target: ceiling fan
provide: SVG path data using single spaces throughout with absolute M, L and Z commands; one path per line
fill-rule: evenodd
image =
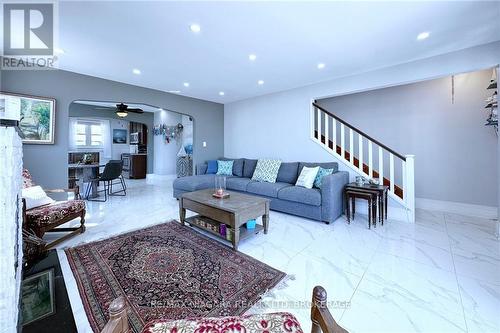
M 123 103 L 118 103 L 120 104 L 116 104 L 116 107 L 98 107 L 95 109 L 115 109 L 115 113 L 118 117 L 123 118 L 127 116 L 129 112 L 141 114 L 145 112 L 142 109 L 138 108 L 128 108 L 128 105 L 127 105 Z

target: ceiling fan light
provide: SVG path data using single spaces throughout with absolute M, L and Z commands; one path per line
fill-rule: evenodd
M 129 114 L 127 113 L 129 112 L 125 111 L 118 110 L 117 112 L 116 110 L 116 115 L 121 118 L 123 118 L 127 116 Z

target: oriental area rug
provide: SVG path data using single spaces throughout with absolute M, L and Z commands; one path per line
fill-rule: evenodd
M 128 306 L 128 319 L 132 332 L 140 332 L 147 322 L 160 319 L 177 319 L 241 315 L 259 300 L 262 295 L 275 286 L 285 277 L 284 273 L 220 243 L 202 235 L 177 222 L 173 221 L 163 224 L 117 236 L 112 238 L 70 248 L 65 251 L 76 281 L 88 319 L 94 332 L 100 332 L 108 320 L 108 307 L 115 298 L 124 295 Z

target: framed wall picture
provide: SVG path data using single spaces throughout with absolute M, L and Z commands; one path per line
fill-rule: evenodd
M 125 129 L 113 129 L 113 144 L 126 144 L 127 142 L 127 130 Z
M 54 144 L 55 120 L 55 107 L 56 103 L 55 99 L 51 98 L 33 96 L 0 92 L 0 100 L 3 100 L 4 107 L 3 114 L 18 115 L 20 120 L 19 125 L 21 131 L 24 137 L 23 144 Z
M 49 269 L 33 275 L 26 278 L 22 281 L 21 292 L 22 325 L 26 325 L 35 321 L 51 315 L 55 313 L 54 277 L 54 268 Z

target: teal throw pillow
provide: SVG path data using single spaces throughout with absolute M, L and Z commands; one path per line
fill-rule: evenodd
M 325 169 L 320 167 L 319 171 L 318 172 L 314 181 L 314 187 L 319 188 L 321 187 L 322 179 L 325 176 L 329 175 L 333 173 L 333 169 Z
M 232 176 L 233 165 L 234 161 L 232 160 L 225 160 L 227 161 L 218 160 L 217 163 L 218 166 L 217 175 L 221 175 Z

